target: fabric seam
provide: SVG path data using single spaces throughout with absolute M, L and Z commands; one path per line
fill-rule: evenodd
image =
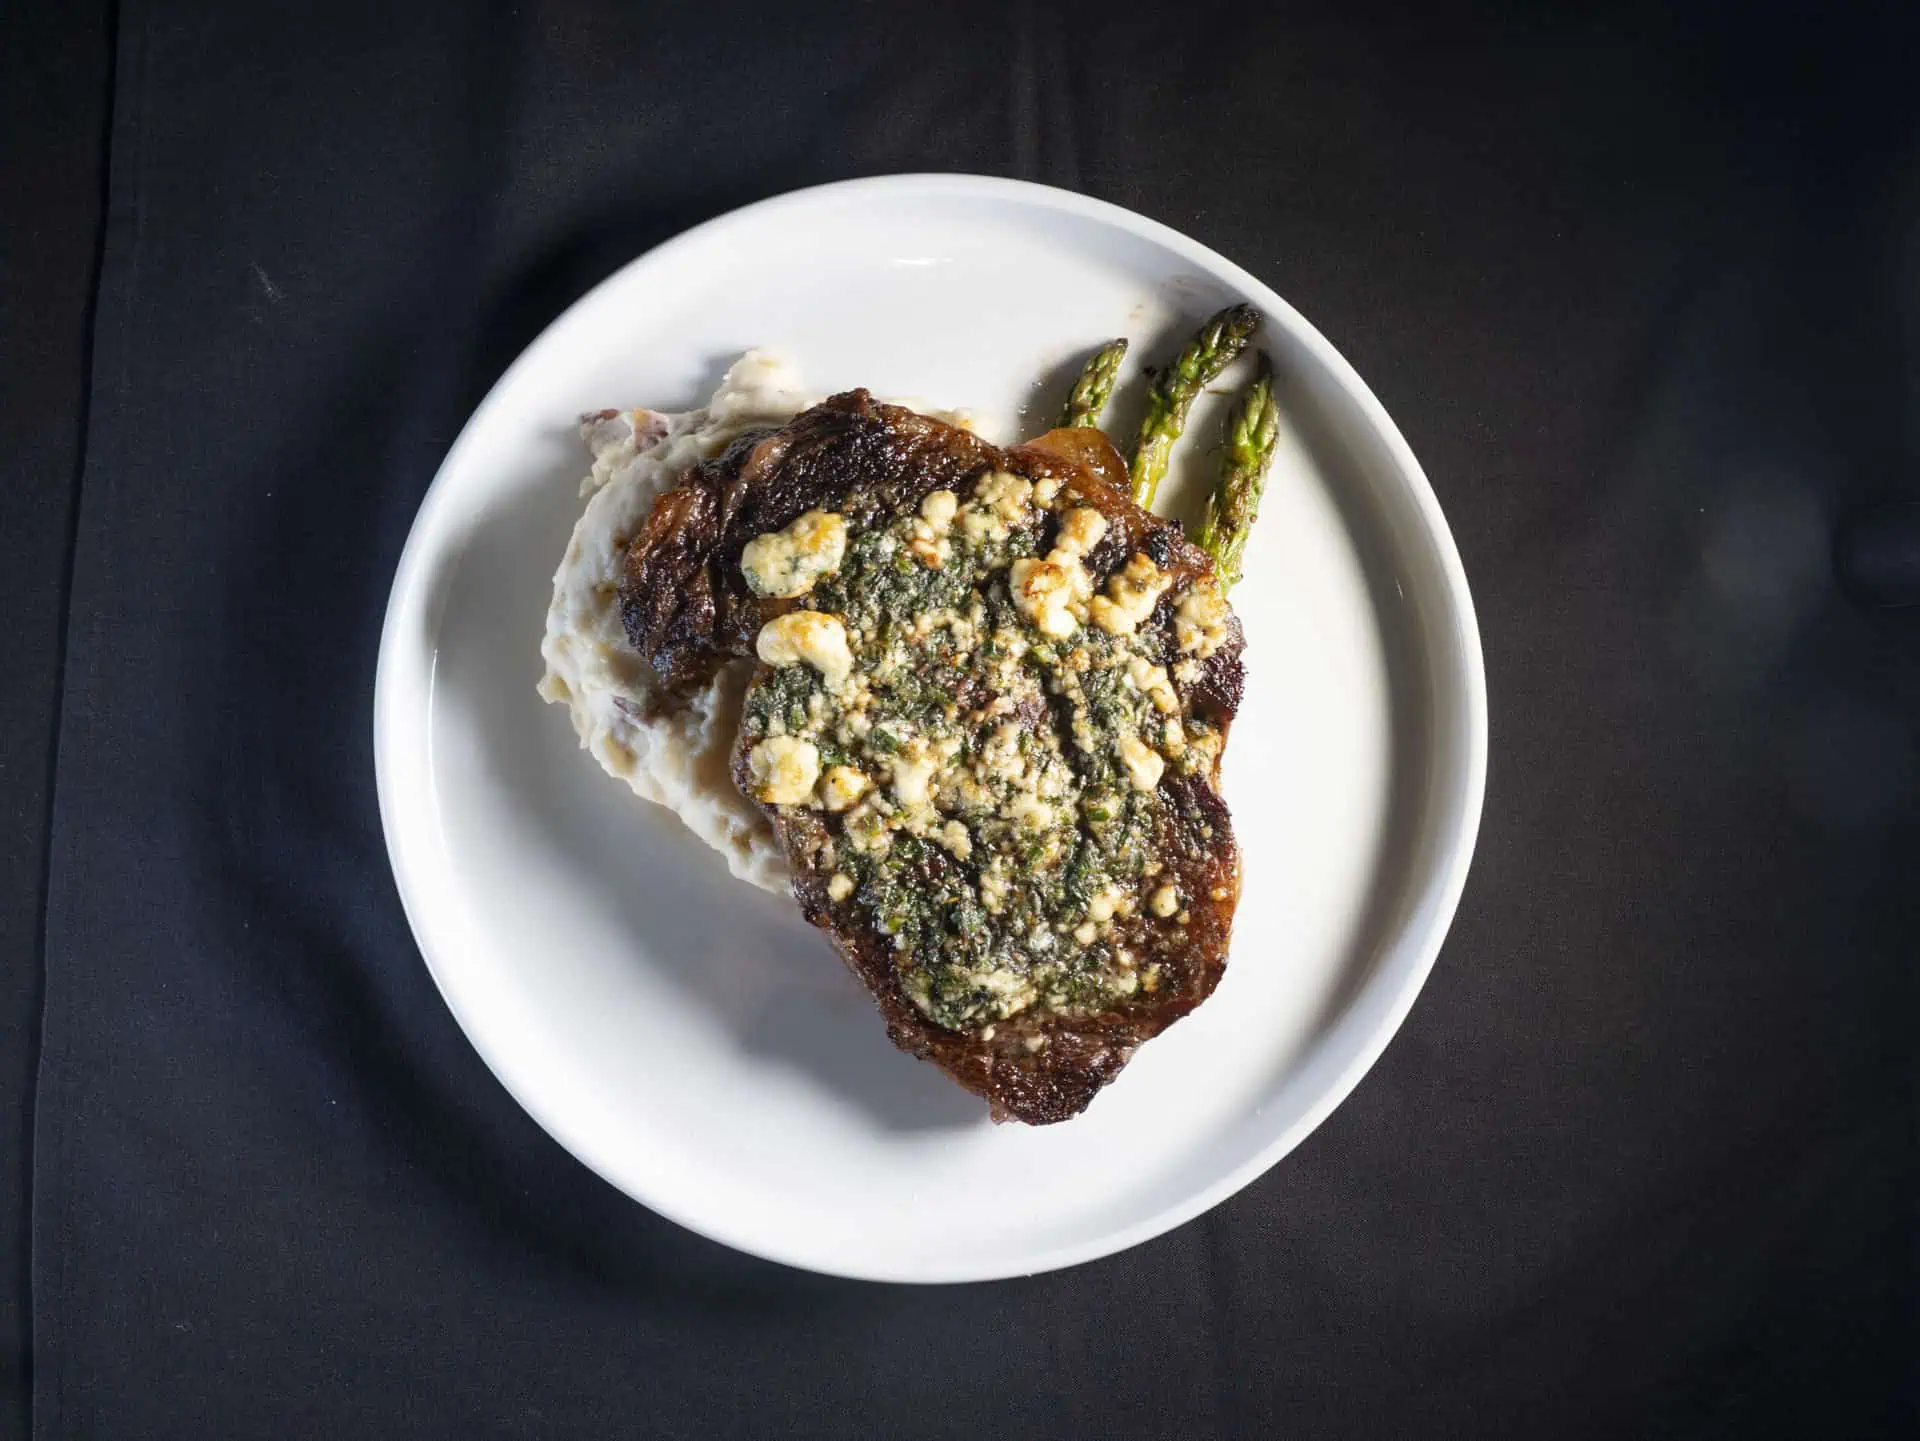
M 43 1105 L 60 1091 L 60 1045 L 50 1043 L 49 1019 L 55 995 L 49 962 L 50 920 L 60 782 L 59 765 L 65 729 L 70 657 L 73 653 L 74 593 L 82 514 L 91 462 L 91 440 L 101 382 L 99 341 L 106 322 L 101 304 L 108 279 L 110 239 L 115 226 L 116 156 L 126 149 L 132 220 L 121 321 L 130 309 L 141 241 L 144 116 L 145 27 L 138 31 L 139 48 L 123 71 L 141 99 L 131 119 L 120 102 L 124 0 L 110 0 L 106 7 L 105 107 L 101 127 L 101 199 L 84 325 L 85 382 L 81 390 L 73 491 L 60 589 L 51 740 L 47 756 L 46 846 L 41 869 L 36 947 L 42 984 L 36 1041 L 39 1051 L 28 1112 L 29 1300 L 25 1321 L 32 1378 L 28 1388 L 29 1427 L 34 1435 L 55 1435 L 64 1409 L 66 1379 L 58 1318 L 42 1285 L 46 1246 L 56 1246 L 57 1297 L 67 1294 L 71 1255 L 64 1204 L 66 1132 L 57 1118 L 43 1116 Z M 126 375 L 124 355 L 115 381 L 123 391 Z M 123 122 L 132 126 L 131 147 L 121 132 Z

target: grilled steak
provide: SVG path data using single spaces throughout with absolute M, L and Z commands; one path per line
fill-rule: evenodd
M 875 997 L 895 1044 L 940 1066 L 1003 1118 L 1043 1124 L 1077 1115 L 1141 1044 L 1204 1001 L 1221 978 L 1241 878 L 1230 818 L 1216 790 L 1221 752 L 1240 697 L 1242 637 L 1202 551 L 1129 499 L 1125 466 L 1097 430 L 1061 430 L 1009 450 L 857 390 L 825 401 L 779 429 L 746 436 L 662 495 L 628 553 L 619 599 L 629 639 L 669 686 L 698 686 L 730 658 L 758 655 L 734 757 L 735 782 L 766 809 L 791 862 L 797 900 Z

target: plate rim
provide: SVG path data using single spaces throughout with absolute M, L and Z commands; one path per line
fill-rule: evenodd
M 814 1273 L 878 1282 L 946 1284 L 1036 1275 L 1113 1255 L 1169 1232 L 1224 1202 L 1283 1160 L 1347 1099 L 1397 1035 L 1434 966 L 1457 911 L 1478 839 L 1488 766 L 1488 707 L 1483 649 L 1471 593 L 1455 540 L 1422 466 L 1381 402 L 1340 352 L 1284 298 L 1248 270 L 1167 224 L 1108 201 L 1036 182 L 967 173 L 905 172 L 835 181 L 784 192 L 716 215 L 627 260 L 555 315 L 490 386 L 448 448 L 421 498 L 400 553 L 381 626 L 371 710 L 377 798 L 390 869 L 416 949 L 464 1037 L 509 1096 L 574 1159 L 627 1198 L 697 1235 L 746 1254 Z M 397 840 L 391 732 L 400 725 L 397 673 L 406 619 L 420 614 L 432 534 L 453 490 L 449 478 L 472 444 L 482 419 L 584 309 L 634 270 L 711 241 L 727 230 L 852 194 L 885 195 L 897 200 L 917 196 L 1011 202 L 1106 224 L 1159 245 L 1230 286 L 1274 317 L 1315 357 L 1380 440 L 1418 515 L 1449 603 L 1458 734 L 1434 766 L 1443 794 L 1434 799 L 1436 860 L 1409 885 L 1418 902 L 1380 948 L 1399 963 L 1367 978 L 1312 1047 L 1345 1043 L 1347 1058 L 1293 1123 L 1211 1183 L 1131 1224 L 1097 1231 L 1086 1239 L 1035 1249 L 1019 1265 L 935 1257 L 908 1264 L 862 1265 L 857 1258 L 826 1259 L 706 1224 L 696 1212 L 613 1178 L 555 1109 L 530 1098 L 485 1046 L 425 939 L 423 882 L 410 874 L 415 863 Z M 1361 1036 L 1343 1035 L 1363 1020 L 1360 1002 L 1373 992 L 1383 995 Z M 431 715 L 432 678 L 428 669 L 426 714 Z

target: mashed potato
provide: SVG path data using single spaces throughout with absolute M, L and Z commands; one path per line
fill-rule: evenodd
M 794 371 L 778 357 L 754 350 L 734 364 L 705 408 L 675 415 L 636 409 L 585 418 L 581 430 L 592 455 L 592 470 L 580 490 L 589 499 L 558 570 L 542 648 L 545 670 L 538 693 L 549 702 L 566 705 L 582 747 L 639 796 L 670 808 L 700 839 L 723 854 L 734 876 L 780 894 L 790 892 L 789 870 L 764 816 L 734 786 L 728 768 L 752 661 L 733 661 L 690 701 L 669 696 L 625 636 L 616 596 L 627 541 L 642 528 L 654 499 L 694 462 L 713 457 L 747 428 L 782 423 L 817 399 L 801 391 Z

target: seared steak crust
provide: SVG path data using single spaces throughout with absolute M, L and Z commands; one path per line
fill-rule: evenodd
M 855 671 L 825 696 L 805 665 L 758 666 L 734 759 L 735 782 L 762 803 L 792 863 L 796 899 L 874 996 L 896 1045 L 940 1066 L 1004 1118 L 1044 1124 L 1077 1115 L 1144 1042 L 1202 1002 L 1222 977 L 1241 875 L 1229 815 L 1217 792 L 1220 753 L 1242 693 L 1240 624 L 1218 600 L 1209 560 L 1172 525 L 1132 505 L 1123 464 L 1097 431 L 1068 429 L 1004 451 L 963 430 L 854 391 L 823 402 L 779 429 L 746 436 L 661 496 L 629 551 L 619 599 L 629 639 L 670 687 L 698 686 L 727 660 L 754 655 L 762 627 L 798 608 L 845 618 Z M 864 729 L 868 667 L 906 654 L 929 693 L 927 734 L 952 737 L 934 755 L 931 800 L 909 807 L 900 769 L 891 782 Z M 816 512 L 842 518 L 851 541 L 842 569 L 801 594 L 757 595 L 741 565 L 748 544 L 805 525 Z M 1012 566 L 1022 554 L 1082 567 L 1076 625 L 1022 630 L 1007 660 Z M 1035 759 L 1013 765 L 1055 777 L 1044 801 L 1021 796 L 1057 827 L 1010 862 L 1006 847 L 1028 835 L 993 808 L 1008 792 L 975 784 L 995 744 Z M 922 549 L 932 582 L 960 586 L 968 557 L 981 568 L 979 588 L 949 590 L 941 612 L 916 630 L 872 589 L 919 563 L 860 541 L 887 531 Z M 973 517 L 1002 491 L 1035 499 L 973 551 L 950 551 L 915 515 Z M 770 800 L 768 742 L 815 752 L 804 799 Z M 1117 765 L 1094 686 L 1105 676 L 1146 721 L 1120 741 L 1134 760 Z M 1030 893 L 1050 898 L 1023 950 L 1000 943 Z M 858 773 L 867 802 L 835 803 L 830 760 Z M 973 970 L 942 969 L 946 935 L 956 952 L 974 946 Z M 1095 861 L 1107 867 L 1078 889 L 1060 876 Z M 944 898 L 926 916 L 902 910 L 900 897 Z M 881 638 L 906 649 L 876 663 Z M 1094 540 L 1076 553 L 1067 531 Z M 990 933 L 997 969 L 983 969 Z

